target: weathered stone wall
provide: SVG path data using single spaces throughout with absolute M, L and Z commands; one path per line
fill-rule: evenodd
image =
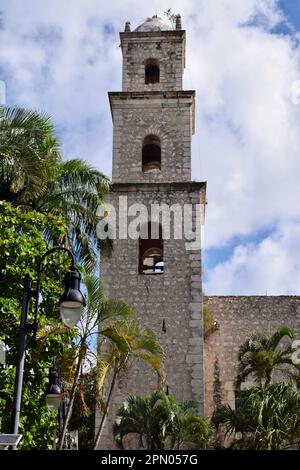
M 193 225 L 195 230 L 199 203 L 203 207 L 205 203 L 205 183 L 191 182 L 191 138 L 194 131 L 195 91 L 182 91 L 182 78 L 184 66 L 185 32 L 180 30 L 172 31 L 154 31 L 148 32 L 126 32 L 120 34 L 123 57 L 123 91 L 109 93 L 114 128 L 113 133 L 113 188 L 109 202 L 113 204 L 117 213 L 117 238 L 111 259 L 102 259 L 101 275 L 106 284 L 106 293 L 112 298 L 121 298 L 134 308 L 141 324 L 151 327 L 157 334 L 166 355 L 165 367 L 169 392 L 179 400 L 197 399 L 202 410 L 204 397 L 203 366 L 203 343 L 200 239 L 198 246 L 194 246 L 192 251 L 187 249 L 185 237 L 164 239 L 163 253 L 164 263 L 164 274 L 139 274 L 139 240 L 119 235 L 119 196 L 126 196 L 128 207 L 140 203 L 149 209 L 151 204 L 177 205 L 183 209 L 184 205 L 193 205 Z M 133 363 L 126 375 L 120 378 L 110 411 L 110 416 L 101 439 L 100 449 L 113 449 L 111 427 L 117 410 L 129 393 L 142 395 L 156 389 L 157 381 L 152 370 L 144 364 Z M 147 174 L 142 171 L 142 149 L 144 138 L 150 135 L 158 136 L 161 144 L 161 170 L 153 168 Z M 160 78 L 159 83 L 145 85 L 145 63 L 147 59 L 159 60 Z M 100 421 L 100 413 L 96 415 L 96 431 Z M 126 219 L 126 211 L 122 208 L 120 216 Z M 166 332 L 162 331 L 164 321 Z
M 220 329 L 212 331 L 203 344 L 201 274 L 201 248 L 188 252 L 184 239 L 179 240 L 172 238 L 164 241 L 164 273 L 160 275 L 139 275 L 139 241 L 128 238 L 116 239 L 111 259 L 102 259 L 101 275 L 106 284 L 106 292 L 110 297 L 123 299 L 136 310 L 138 319 L 141 323 L 154 329 L 164 349 L 166 357 L 165 367 L 170 394 L 181 400 L 194 399 L 198 401 L 206 416 L 210 416 L 216 406 L 226 402 L 234 406 L 234 380 L 237 370 L 237 355 L 239 347 L 251 331 L 263 331 L 271 333 L 279 326 L 286 325 L 293 327 L 300 337 L 300 297 L 206 297 L 205 301 Z M 126 32 L 120 34 L 123 57 L 123 91 L 109 93 L 114 126 L 113 141 L 113 191 L 110 195 L 110 201 L 116 209 L 118 222 L 118 196 L 128 196 L 127 205 L 141 203 L 149 208 L 151 204 L 192 204 L 205 203 L 205 184 L 191 182 L 191 137 L 194 132 L 195 92 L 182 90 L 182 78 L 184 66 L 185 31 L 176 31 Z M 133 362 L 126 374 L 118 379 L 108 420 L 100 442 L 100 449 L 114 449 L 111 429 L 116 411 L 129 393 L 142 395 L 156 388 L 156 378 L 152 370 L 144 364 Z M 161 140 L 161 171 L 142 173 L 142 148 L 144 137 L 154 134 Z M 145 84 L 145 62 L 148 58 L 159 60 L 160 82 L 153 84 Z M 101 415 L 96 413 L 96 432 L 99 426 Z M 166 332 L 161 331 L 165 321 Z
M 113 170 L 112 174 L 114 183 L 119 182 L 191 181 L 191 139 L 193 131 L 194 113 L 194 92 L 187 92 L 154 93 L 110 93 L 110 98 L 113 116 L 114 127 L 113 136 Z M 152 134 L 156 135 L 161 140 L 161 171 L 145 173 L 142 172 L 142 149 L 144 138 Z
M 120 33 L 123 58 L 123 91 L 156 91 L 181 90 L 184 65 L 185 37 L 185 31 L 158 31 L 149 33 L 145 32 Z M 160 79 L 159 83 L 151 84 L 145 84 L 145 61 L 148 59 L 155 59 L 159 61 L 160 75 Z
M 196 399 L 203 409 L 203 351 L 201 291 L 201 249 L 187 251 L 184 239 L 178 240 L 172 238 L 164 241 L 164 274 L 148 275 L 139 274 L 138 268 L 139 262 L 139 241 L 130 239 L 116 240 L 111 258 L 102 260 L 101 274 L 106 284 L 106 293 L 113 298 L 121 298 L 135 309 L 139 322 L 154 329 L 166 355 L 165 367 L 170 394 L 179 400 Z M 182 184 L 176 190 L 175 185 L 162 184 L 157 188 L 146 185 L 123 185 L 121 190 L 116 184 L 109 200 L 117 208 L 119 195 L 128 196 L 128 206 L 134 203 L 141 203 L 149 207 L 151 203 L 183 204 L 188 203 L 198 204 L 203 197 L 203 187 L 199 182 L 190 185 Z M 156 388 L 157 380 L 152 370 L 144 364 L 133 363 L 127 375 L 122 377 L 114 399 L 109 422 L 101 441 L 101 448 L 112 448 L 111 426 L 116 411 L 129 393 L 140 394 L 148 393 Z M 163 321 L 165 321 L 166 333 L 162 331 Z M 96 424 L 96 430 L 99 423 L 99 415 Z
M 205 399 L 205 415 L 210 416 L 215 408 L 221 403 L 228 403 L 233 407 L 235 406 L 234 387 L 234 381 L 237 371 L 237 356 L 239 347 L 250 333 L 254 331 L 272 334 L 278 327 L 288 326 L 294 329 L 298 338 L 300 338 L 300 297 L 294 296 L 242 296 L 238 297 L 226 296 L 209 296 L 204 298 L 204 303 L 208 308 L 219 325 L 219 329 L 214 331 L 205 339 L 204 346 Z

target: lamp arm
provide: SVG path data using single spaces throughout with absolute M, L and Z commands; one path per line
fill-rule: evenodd
M 61 246 L 57 246 L 50 249 L 42 255 L 42 256 L 38 264 L 37 274 L 38 273 L 36 289 L 35 296 L 34 320 L 32 325 L 33 333 L 32 346 L 35 347 L 36 345 L 36 340 L 38 321 L 38 313 L 39 299 L 41 288 L 41 280 L 42 274 L 43 262 L 48 255 L 54 252 L 59 251 L 63 251 L 67 253 L 70 257 L 72 261 L 71 270 L 75 265 L 75 259 L 74 255 L 68 248 Z
M 42 264 L 45 258 L 50 254 L 56 251 L 63 251 L 67 253 L 71 257 L 72 261 L 72 266 L 76 265 L 75 264 L 75 258 L 73 253 L 68 248 L 61 246 L 57 246 L 50 249 L 42 255 L 42 256 L 38 264 L 38 273 L 41 274 L 42 268 Z

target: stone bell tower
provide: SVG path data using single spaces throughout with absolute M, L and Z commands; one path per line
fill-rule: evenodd
M 182 90 L 183 73 L 185 66 L 185 32 L 181 27 L 181 19 L 177 18 L 175 30 L 163 23 L 161 19 L 154 15 L 132 31 L 129 21 L 120 35 L 123 60 L 122 92 L 109 92 L 113 124 L 113 188 L 108 201 L 115 207 L 117 224 L 112 257 L 102 260 L 101 274 L 105 282 L 107 294 L 113 298 L 121 298 L 135 309 L 139 322 L 152 328 L 156 333 L 165 352 L 165 368 L 167 379 L 168 393 L 180 401 L 191 399 L 197 400 L 202 411 L 204 398 L 203 348 L 200 233 L 196 226 L 204 214 L 206 183 L 191 181 L 191 139 L 194 132 L 195 92 Z M 129 392 L 142 395 L 155 389 L 157 382 L 154 373 L 144 364 L 134 364 L 128 374 L 120 381 L 111 411 L 112 420 L 115 412 Z M 126 225 L 136 213 L 138 203 L 140 212 L 149 214 L 139 236 L 130 236 Z M 171 225 L 168 230 L 168 216 L 156 219 L 151 234 L 150 223 L 154 221 L 151 210 L 152 205 L 162 207 L 170 214 Z M 109 422 L 101 441 L 101 448 L 112 448 L 112 440 Z M 193 225 L 188 231 L 188 217 Z M 197 241 L 192 242 L 197 231 Z

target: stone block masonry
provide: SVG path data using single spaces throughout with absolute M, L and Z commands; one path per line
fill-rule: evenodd
M 181 30 L 181 22 L 177 21 L 176 30 L 172 30 L 155 15 L 132 32 L 127 21 L 124 33 L 120 33 L 123 62 L 123 84 L 121 92 L 110 92 L 109 97 L 113 122 L 113 187 L 108 201 L 113 205 L 117 213 L 117 219 L 127 217 L 119 206 L 119 196 L 126 196 L 129 208 L 140 203 L 151 215 L 151 205 L 179 206 L 182 214 L 188 205 L 191 210 L 191 220 L 195 231 L 198 215 L 195 210 L 200 210 L 202 221 L 204 214 L 206 183 L 191 182 L 191 141 L 194 131 L 195 91 L 182 91 L 182 77 L 185 64 L 185 31 Z M 171 223 L 171 237 L 161 237 L 156 241 L 119 237 L 114 242 L 114 250 L 110 259 L 102 258 L 101 274 L 104 280 L 108 297 L 122 299 L 135 309 L 139 322 L 155 331 L 165 353 L 165 368 L 169 393 L 178 400 L 196 400 L 202 413 L 204 404 L 202 306 L 201 275 L 201 244 L 187 248 L 188 237 L 176 237 Z M 128 394 L 143 395 L 156 389 L 157 381 L 153 371 L 143 363 L 132 362 L 127 374 L 119 379 L 110 412 L 110 416 L 101 440 L 100 449 L 113 448 L 112 425 L 116 412 Z M 158 259 L 163 263 L 163 272 L 157 272 L 156 267 L 151 273 L 145 272 L 144 267 Z M 96 414 L 96 430 L 99 425 L 100 413 Z
M 192 90 L 168 93 L 154 92 L 135 93 L 113 92 L 109 94 L 114 123 L 113 140 L 113 182 L 180 182 L 191 182 L 191 138 L 194 131 L 194 106 L 195 94 Z M 142 152 L 143 140 L 148 135 L 155 135 L 161 140 L 161 171 L 154 173 L 142 173 Z
M 164 264 L 164 274 L 145 274 L 139 267 L 140 258 L 139 245 L 140 240 L 123 237 L 116 239 L 111 259 L 102 258 L 101 274 L 106 284 L 106 293 L 113 298 L 121 298 L 134 308 L 140 323 L 153 329 L 162 345 L 165 353 L 165 365 L 169 393 L 179 400 L 198 400 L 201 412 L 208 416 L 223 402 L 234 406 L 234 381 L 237 369 L 237 355 L 239 347 L 251 331 L 264 331 L 271 334 L 278 326 L 287 325 L 293 327 L 300 338 L 300 297 L 206 297 L 205 302 L 219 326 L 203 339 L 201 249 L 200 243 L 193 251 L 187 250 L 186 240 L 172 237 L 163 241 L 163 257 L 161 239 L 155 246 Z M 120 34 L 123 62 L 122 92 L 109 92 L 113 124 L 113 188 L 108 200 L 116 209 L 118 218 L 119 196 L 127 196 L 128 206 L 139 203 L 150 209 L 151 204 L 179 205 L 182 209 L 186 204 L 199 204 L 203 223 L 206 187 L 205 183 L 191 182 L 191 141 L 195 128 L 195 91 L 182 91 L 182 81 L 185 64 L 185 32 L 181 28 L 181 21 L 178 17 L 174 31 L 156 16 L 149 18 L 131 33 L 130 23 L 126 21 L 125 32 Z M 112 425 L 116 412 L 128 394 L 145 394 L 156 389 L 157 381 L 153 371 L 144 364 L 133 361 L 127 373 L 118 378 L 108 420 L 100 442 L 100 449 L 111 449 L 115 447 L 112 434 Z M 96 432 L 99 426 L 101 415 L 96 412 Z M 192 219 L 195 225 L 197 214 L 193 210 Z
M 251 332 L 262 332 L 271 335 L 278 327 L 288 326 L 294 329 L 296 335 L 300 340 L 300 297 L 296 296 L 205 296 L 204 303 L 210 311 L 214 320 L 218 322 L 220 328 L 213 332 L 205 339 L 204 346 L 205 397 L 205 415 L 210 416 L 216 407 L 221 403 L 227 403 L 235 407 L 234 382 L 237 373 L 238 359 L 238 351 L 240 346 Z
M 186 250 L 185 240 L 172 239 L 164 241 L 164 275 L 143 275 L 138 272 L 139 241 L 130 239 L 116 241 L 111 259 L 102 259 L 101 275 L 105 279 L 107 295 L 113 298 L 121 298 L 135 309 L 138 321 L 143 325 L 151 327 L 156 333 L 165 353 L 165 368 L 169 393 L 180 401 L 193 399 L 197 401 L 203 413 L 204 399 L 203 376 L 203 337 L 201 297 L 201 249 L 190 251 Z M 154 372 L 145 364 L 133 362 L 126 376 L 122 377 L 112 404 L 109 422 L 105 429 L 101 442 L 101 448 L 109 448 L 113 445 L 111 434 L 112 424 L 116 411 L 127 395 L 132 393 L 142 395 L 156 389 L 157 381 Z M 118 208 L 118 196 L 127 194 L 128 206 L 134 203 L 141 203 L 148 207 L 157 200 L 157 185 L 132 184 L 114 185 L 108 201 Z M 196 198 L 199 202 L 204 199 L 205 185 L 200 183 L 180 184 L 163 184 L 159 185 L 159 197 L 171 205 L 175 203 L 185 204 Z M 162 331 L 163 321 L 167 331 Z
M 185 31 L 167 31 L 120 33 L 121 44 L 123 57 L 123 91 L 145 91 L 145 61 L 150 58 L 156 59 L 159 63 L 160 69 L 160 79 L 158 83 L 148 84 L 147 89 L 153 91 L 182 90 L 182 81 L 183 71 L 185 64 Z

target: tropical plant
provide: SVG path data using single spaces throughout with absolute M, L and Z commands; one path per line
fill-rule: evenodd
M 98 448 L 104 426 L 107 416 L 117 377 L 129 367 L 129 360 L 141 360 L 146 363 L 156 372 L 158 381 L 157 388 L 161 387 L 164 378 L 163 367 L 163 352 L 158 342 L 156 335 L 150 328 L 141 326 L 133 319 L 127 320 L 118 320 L 114 322 L 110 322 L 99 332 L 102 336 L 98 366 L 98 402 L 102 411 L 102 416 L 96 437 L 94 449 Z M 106 383 L 110 377 L 110 385 L 106 387 Z M 105 397 L 106 388 L 108 390 Z
M 167 395 L 160 391 L 156 391 L 143 397 L 130 395 L 119 410 L 116 417 L 113 430 L 115 439 L 117 444 L 120 448 L 124 448 L 124 437 L 137 434 L 139 442 L 138 447 L 150 450 L 180 449 L 182 445 L 193 446 L 200 449 L 207 448 L 211 432 L 209 424 L 198 415 L 198 407 L 197 403 L 189 401 L 178 403 L 174 398 Z
M 96 367 L 97 355 L 95 352 L 96 346 L 94 338 L 101 326 L 102 322 L 111 321 L 111 328 L 113 331 L 113 322 L 122 318 L 123 320 L 133 315 L 132 309 L 123 301 L 114 299 L 109 299 L 105 296 L 103 288 L 98 276 L 86 275 L 83 281 L 85 288 L 87 300 L 87 304 L 83 314 L 78 325 L 76 340 L 67 347 L 63 351 L 58 358 L 57 363 L 59 370 L 59 374 L 68 391 L 69 401 L 66 415 L 62 432 L 59 438 L 58 447 L 63 448 L 65 438 L 69 422 L 72 415 L 74 402 L 77 395 L 83 393 L 83 383 L 82 378 L 84 373 L 84 369 L 91 370 Z M 58 333 L 57 326 L 46 325 L 43 329 L 39 331 L 37 346 L 41 345 L 47 340 Z
M 91 273 L 96 265 L 99 248 L 109 253 L 111 249 L 110 241 L 100 241 L 96 235 L 96 226 L 99 219 L 97 215 L 97 207 L 103 203 L 103 198 L 110 188 L 110 180 L 99 171 L 89 165 L 84 160 L 76 159 L 63 162 L 60 153 L 60 148 L 50 116 L 26 109 L 0 107 L 0 199 L 11 201 L 16 205 L 23 205 L 24 209 L 28 207 L 44 214 L 52 214 L 63 218 L 67 230 L 63 241 L 64 245 L 72 249 L 78 262 L 84 263 L 86 270 Z M 48 241 L 53 241 L 48 235 Z
M 228 405 L 223 406 L 216 410 L 212 418 L 212 423 L 216 426 L 217 431 L 222 430 L 227 437 L 235 437 L 230 447 L 240 449 L 273 450 L 284 449 L 299 445 L 300 441 L 300 413 L 296 410 L 300 410 L 300 393 L 294 390 L 293 385 L 283 382 L 276 383 L 262 387 L 255 387 L 238 392 L 238 399 L 241 405 L 235 410 Z
M 5 433 L 10 432 L 16 359 L 19 341 L 20 315 L 21 317 L 23 283 L 25 272 L 32 277 L 34 288 L 37 274 L 37 265 L 40 258 L 51 246 L 44 240 L 44 228 L 49 231 L 55 239 L 60 240 L 65 234 L 65 228 L 62 220 L 52 215 L 43 215 L 33 211 L 24 212 L 20 209 L 5 201 L 0 201 L 0 337 L 8 347 L 6 367 L 0 367 L 0 432 Z M 69 330 L 52 336 L 49 340 L 41 345 L 38 356 L 32 346 L 29 336 L 25 364 L 20 422 L 20 432 L 23 436 L 19 446 L 23 449 L 33 448 L 42 449 L 52 447 L 52 439 L 53 433 L 57 426 L 57 417 L 46 408 L 45 395 L 48 378 L 48 370 L 52 363 L 52 358 L 60 354 L 62 342 L 66 344 L 72 340 L 74 332 Z M 62 292 L 59 273 L 68 268 L 69 264 L 63 257 L 59 260 L 58 254 L 52 254 L 44 266 L 44 275 L 42 281 L 42 291 L 43 295 L 39 307 L 39 324 L 42 329 L 46 323 L 58 326 L 60 322 L 56 304 Z
M 58 215 L 62 217 L 67 229 L 64 245 L 71 248 L 78 262 L 83 264 L 87 272 L 92 273 L 96 266 L 98 261 L 99 251 L 101 249 L 102 254 L 110 254 L 112 246 L 109 240 L 99 240 L 96 234 L 96 227 L 99 220 L 97 213 L 98 207 L 104 202 L 104 197 L 110 188 L 110 183 L 107 177 L 84 161 L 79 159 L 73 159 L 68 161 L 56 163 L 49 173 L 46 188 L 39 198 L 30 201 L 30 203 L 37 211 L 42 213 Z
M 93 449 L 94 444 L 95 426 L 96 402 L 95 398 L 96 394 L 96 384 L 97 378 L 96 373 L 97 371 L 95 366 L 89 370 L 82 371 L 75 398 L 72 415 L 69 424 L 69 429 L 74 429 L 78 430 L 78 439 L 79 449 L 81 450 Z
M 54 131 L 54 127 L 49 116 L 43 113 L 38 112 L 15 107 L 11 108 L 0 106 L 0 199 L 4 199 L 10 201 L 16 201 L 23 203 L 41 196 L 46 189 L 48 172 L 53 165 L 59 161 L 60 147 Z
M 162 351 L 152 330 L 140 327 L 133 318 L 135 312 L 124 302 L 117 299 L 110 299 L 105 296 L 103 287 L 98 277 L 86 275 L 84 281 L 87 298 L 87 305 L 80 321 L 76 342 L 62 353 L 60 361 L 60 376 L 64 379 L 65 387 L 68 388 L 69 402 L 62 432 L 59 438 L 58 448 L 62 449 L 76 397 L 81 400 L 81 405 L 85 406 L 84 391 L 84 374 L 87 369 L 96 376 L 98 397 L 99 404 L 103 412 L 102 420 L 95 444 L 98 445 L 102 430 L 108 411 L 110 401 L 113 391 L 116 378 L 120 372 L 124 370 L 130 357 L 137 357 L 149 363 L 161 377 L 162 373 Z M 57 334 L 57 327 L 46 326 L 39 334 L 38 345 L 42 343 L 53 334 Z M 108 397 L 104 403 L 104 393 L 110 373 L 112 371 L 112 382 L 110 383 Z M 94 338 L 95 334 L 102 336 L 100 349 L 95 353 L 96 346 Z
M 209 445 L 209 441 L 212 434 L 212 430 L 210 424 L 199 415 L 199 407 L 196 401 L 185 401 L 181 403 L 176 403 L 174 415 L 170 421 L 168 433 L 172 449 L 180 450 L 183 446 L 188 445 L 198 449 L 207 449 Z
M 124 437 L 133 433 L 139 436 L 139 447 L 149 450 L 153 450 L 164 449 L 166 437 L 166 430 L 167 424 L 170 419 L 170 413 L 173 413 L 174 406 L 170 406 L 170 398 L 160 391 L 156 391 L 143 397 L 139 396 L 130 395 L 123 404 L 117 413 L 113 430 L 114 435 L 116 442 L 120 448 L 124 449 Z
M 293 339 L 294 335 L 293 331 L 289 328 L 285 326 L 277 329 L 274 334 L 270 336 L 260 333 L 252 333 L 240 348 L 238 356 L 239 364 L 238 373 L 236 383 L 238 389 L 248 376 L 252 375 L 258 385 L 263 386 L 269 385 L 272 380 L 274 372 L 278 372 L 287 373 L 287 368 L 294 367 L 291 357 L 294 350 L 290 342 L 284 345 L 280 343 L 284 338 Z

